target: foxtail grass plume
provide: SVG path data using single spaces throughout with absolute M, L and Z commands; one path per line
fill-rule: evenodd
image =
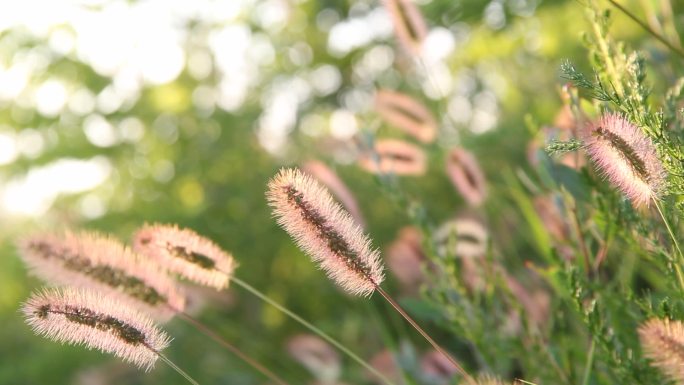
M 639 327 L 638 331 L 640 340 L 645 356 L 652 360 L 654 366 L 658 367 L 671 379 L 679 383 L 684 383 L 684 324 L 680 321 L 665 319 L 650 319 Z
M 522 283 L 503 270 L 503 274 L 507 286 L 511 293 L 521 305 L 527 315 L 529 323 L 537 327 L 542 327 L 548 323 L 550 313 L 551 297 L 544 289 L 528 290 Z
M 39 234 L 26 238 L 19 243 L 20 254 L 32 273 L 51 284 L 83 287 L 114 296 L 120 301 L 129 305 L 160 320 L 167 320 L 176 313 L 184 309 L 185 297 L 165 271 L 155 263 L 142 259 L 118 241 L 110 237 L 86 232 L 73 233 L 67 231 L 61 235 L 49 233 Z
M 147 225 L 137 231 L 133 237 L 133 247 L 136 252 L 149 257 L 156 261 L 160 266 L 189 280 L 199 284 L 213 287 L 220 290 L 226 288 L 236 266 L 234 258 L 210 240 L 189 229 L 182 229 L 175 225 L 156 225 Z
M 430 143 L 435 140 L 437 133 L 437 123 L 429 110 L 422 104 L 408 95 L 388 90 L 378 90 L 375 95 L 375 109 L 384 120 L 424 143 Z
M 535 210 L 546 230 L 556 241 L 564 242 L 568 239 L 570 231 L 569 226 L 562 214 L 560 208 L 556 202 L 553 195 L 542 195 L 538 196 L 535 196 L 532 202 Z
M 664 184 L 665 171 L 657 155 L 656 148 L 649 138 L 645 136 L 640 129 L 619 114 L 605 114 L 598 121 L 586 127 L 583 134 L 586 151 L 605 177 L 625 195 L 629 198 L 635 207 L 648 206 L 652 198 L 656 199 Z
M 305 173 L 309 174 L 328 188 L 361 227 L 365 228 L 366 225 L 360 208 L 353 194 L 347 186 L 335 172 L 322 162 L 314 160 L 305 163 L 301 168 Z
M 401 368 L 398 364 L 396 359 L 392 351 L 386 349 L 377 353 L 370 359 L 370 363 L 374 368 L 392 381 L 392 383 L 399 385 L 405 385 L 406 383 L 403 377 Z M 381 384 L 378 380 L 369 376 L 376 384 Z
M 327 275 L 348 292 L 358 295 L 369 296 L 384 279 L 379 252 L 372 248 L 370 239 L 363 233 L 360 227 L 342 207 L 334 201 L 329 192 L 317 183 L 314 179 L 297 169 L 283 169 L 269 182 L 267 196 L 269 203 L 278 222 L 295 240 L 298 245 L 325 271 Z
M 466 259 L 483 257 L 487 250 L 487 244 L 489 236 L 488 231 L 484 224 L 479 220 L 466 215 L 461 215 L 444 223 L 434 232 L 433 236 L 436 246 L 438 254 L 443 257 L 449 256 Z
M 472 206 L 478 206 L 483 203 L 487 195 L 486 181 L 483 173 L 480 168 L 478 163 L 473 155 L 469 152 L 461 148 L 454 148 L 448 153 L 446 163 L 446 170 L 448 175 L 454 186 L 468 204 Z
M 322 339 L 312 334 L 301 334 L 293 337 L 287 342 L 287 349 L 290 355 L 308 369 L 317 379 L 323 383 L 330 384 L 334 383 L 340 378 L 342 367 L 342 363 L 339 355 L 335 349 Z
M 374 148 L 361 156 L 359 160 L 360 167 L 369 172 L 386 174 L 391 173 L 398 175 L 416 176 L 425 174 L 427 167 L 427 161 L 425 153 L 419 147 L 404 141 L 393 139 L 385 139 L 374 142 Z
M 103 352 L 112 354 L 134 364 L 147 371 L 153 367 L 161 351 L 169 345 L 170 338 L 155 326 L 151 320 L 122 303 L 102 294 L 85 290 L 65 289 L 47 289 L 42 292 L 33 294 L 23 306 L 22 311 L 35 333 L 62 343 L 85 346 L 89 349 L 97 349 Z
M 407 53 L 414 56 L 420 56 L 423 43 L 427 34 L 427 27 L 424 19 L 420 11 L 414 3 L 410 0 L 383 0 L 383 3 L 390 15 L 398 41 Z
M 414 227 L 403 227 L 399 232 L 397 237 L 390 245 L 387 249 L 387 264 L 389 269 L 401 284 L 404 291 L 413 294 L 417 293 L 420 286 L 426 279 L 422 266 L 427 260 L 422 248 L 422 235 L 418 229 Z

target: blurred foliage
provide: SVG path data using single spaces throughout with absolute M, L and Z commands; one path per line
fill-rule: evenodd
M 665 229 L 651 212 L 638 212 L 589 168 L 574 169 L 558 162 L 564 154 L 537 154 L 539 164 L 528 163 L 530 141 L 542 138 L 564 105 L 593 114 L 608 107 L 591 99 L 596 89 L 564 87 L 561 65 L 566 59 L 591 83 L 594 72 L 607 84 L 597 41 L 608 34 L 618 52 L 640 51 L 651 98 L 638 104 L 649 111 L 629 110 L 632 117 L 651 116 L 664 104 L 668 127 L 681 125 L 681 61 L 621 13 L 600 0 L 596 9 L 604 29 L 595 37 L 596 18 L 588 17 L 585 5 L 575 1 L 497 0 L 419 1 L 420 8 L 430 28 L 449 35 L 454 48 L 432 61 L 412 62 L 389 34 L 382 33 L 382 19 L 372 19 L 382 4 L 369 1 L 254 1 L 240 2 L 236 15 L 222 20 L 191 12 L 178 20 L 184 66 L 177 76 L 161 84 L 104 73 L 74 48 L 61 52 L 57 37 L 83 38 L 69 23 L 50 25 L 46 32 L 21 23 L 0 31 L 0 67 L 3 83 L 16 78 L 11 66 L 27 62 L 32 69 L 22 92 L 0 95 L 0 133 L 11 140 L 18 156 L 0 164 L 1 229 L 0 234 L 0 384 L 71 384 L 94 367 L 119 374 L 112 383 L 181 384 L 183 379 L 162 364 L 146 375 L 112 363 L 112 358 L 76 347 L 61 346 L 33 335 L 16 310 L 40 282 L 28 276 L 14 249 L 15 240 L 36 229 L 85 228 L 114 234 L 125 241 L 144 222 L 177 223 L 209 237 L 234 254 L 240 264 L 237 275 L 333 335 L 366 359 L 388 347 L 402 359 L 408 383 L 420 383 L 415 356 L 428 348 L 380 299 L 354 299 L 337 290 L 275 224 L 263 198 L 267 181 L 280 167 L 320 158 L 334 169 L 356 194 L 375 245 L 385 251 L 401 227 L 415 223 L 427 234 L 459 212 L 476 213 L 490 229 L 489 270 L 484 272 L 485 289 L 473 292 L 460 278 L 460 261 L 431 255 L 441 274 L 417 296 L 405 296 L 400 302 L 473 372 L 490 372 L 507 379 L 521 378 L 541 384 L 665 383 L 640 357 L 635 328 L 645 318 L 656 315 L 683 318 L 684 304 L 674 280 Z M 424 102 L 440 120 L 439 141 L 426 147 L 430 166 L 425 176 L 399 178 L 393 187 L 354 165 L 363 138 L 407 137 L 381 122 L 372 109 L 372 91 L 377 88 L 398 89 Z M 313 383 L 312 377 L 285 352 L 287 338 L 303 331 L 300 326 L 238 288 L 228 289 L 233 305 L 216 301 L 200 317 L 225 337 L 294 384 Z M 24 216 L 7 207 L 9 187 L 30 179 L 26 176 L 61 159 L 94 159 L 108 171 L 104 182 L 86 191 L 59 193 L 47 208 Z M 202 384 L 262 384 L 263 377 L 182 322 L 173 320 L 166 328 L 174 338 L 167 355 Z M 489 197 L 483 208 L 469 210 L 444 175 L 444 156 L 456 144 L 474 152 L 487 178 Z M 521 316 L 522 326 L 505 329 L 515 312 L 525 314 L 501 272 L 515 276 L 529 289 L 538 287 L 552 294 L 549 323 L 539 328 Z M 677 40 L 684 22 L 684 5 L 674 1 L 669 15 L 659 1 L 622 1 L 640 18 L 659 25 L 667 39 Z M 560 244 L 535 210 L 534 196 L 552 195 L 568 225 L 578 224 Z M 353 33 L 364 34 L 376 23 L 380 31 L 342 54 L 330 48 L 333 25 L 366 19 Z M 50 79 L 64 84 L 69 100 L 53 114 L 38 105 L 38 90 Z M 228 44 L 217 50 L 211 41 L 232 26 L 247 32 L 246 49 Z M 345 357 L 341 381 L 357 384 L 371 383 L 370 376 Z M 602 268 L 586 272 L 580 255 L 583 242 L 592 256 L 607 252 Z M 111 7 L 134 7 L 139 3 L 112 1 L 79 6 L 95 14 Z M 348 135 L 334 121 L 346 113 L 354 119 L 341 121 L 359 130 Z M 570 137 L 554 142 L 559 152 L 576 148 Z M 387 291 L 399 294 L 400 285 L 390 272 Z M 244 62 L 244 68 L 230 74 L 230 62 Z M 83 175 L 61 174 L 58 179 L 77 180 Z M 679 219 L 668 209 L 668 218 L 674 223 Z M 116 97 L 117 87 L 131 91 Z M 245 87 L 229 93 L 223 87 Z

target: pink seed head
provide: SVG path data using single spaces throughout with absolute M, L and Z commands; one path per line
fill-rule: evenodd
M 427 34 L 427 27 L 424 19 L 420 11 L 414 3 L 410 0 L 383 0 L 383 3 L 389 13 L 399 42 L 407 53 L 414 56 L 420 56 L 423 42 Z
M 656 199 L 664 184 L 665 172 L 657 154 L 655 147 L 648 137 L 643 134 L 640 129 L 623 117 L 617 114 L 606 114 L 593 124 L 586 126 L 583 135 L 583 139 L 587 152 L 601 172 L 609 181 L 627 196 L 636 207 L 648 206 L 652 198 Z
M 421 364 L 420 364 L 422 372 L 427 376 L 435 380 L 434 382 L 441 383 L 439 384 L 448 383 L 458 373 L 458 369 L 442 354 L 435 350 L 433 350 L 424 354 L 421 360 Z
M 287 349 L 291 356 L 303 365 L 313 374 L 324 383 L 334 383 L 341 375 L 342 363 L 338 353 L 331 345 L 319 337 L 311 334 L 302 334 L 292 337 L 287 344 Z
M 329 192 L 309 176 L 296 169 L 282 169 L 268 184 L 267 199 L 279 224 L 293 237 L 299 247 L 303 250 L 339 285 L 352 294 L 369 296 L 384 279 L 379 252 L 372 248 L 370 239 L 364 234 L 361 228 L 341 206 L 335 202 Z
M 422 104 L 408 95 L 388 90 L 378 90 L 375 96 L 375 108 L 378 113 L 384 120 L 424 143 L 430 143 L 435 140 L 437 133 L 437 123 L 429 110 Z
M 27 321 L 35 333 L 59 342 L 75 345 L 83 345 L 89 349 L 97 349 L 103 352 L 112 354 L 134 364 L 147 371 L 152 368 L 161 351 L 169 345 L 170 341 L 169 337 L 155 326 L 152 320 L 110 297 L 99 293 L 81 289 L 47 289 L 41 292 L 33 294 L 21 309 Z
M 684 383 L 684 322 L 666 319 L 650 319 L 639 327 L 638 331 L 640 340 L 645 356 L 652 360 L 652 364 L 660 369 L 670 378 L 678 383 Z
M 398 175 L 417 176 L 422 175 L 426 172 L 427 166 L 427 159 L 424 151 L 414 145 L 404 141 L 393 139 L 386 139 L 375 142 L 374 147 L 371 151 L 362 155 L 359 160 L 360 167 L 371 173 L 392 173 Z
M 322 162 L 314 160 L 305 163 L 302 167 L 302 171 L 312 176 L 329 189 L 348 211 L 354 219 L 361 227 L 365 227 L 365 221 L 357 202 L 353 194 L 341 179 L 335 172 Z
M 175 225 L 156 225 L 147 225 L 137 231 L 133 237 L 133 247 L 135 251 L 150 258 L 163 268 L 196 283 L 213 287 L 220 290 L 226 288 L 237 264 L 232 256 L 210 240 L 189 229 L 182 229 Z
M 394 354 L 389 350 L 385 349 L 375 354 L 370 360 L 370 365 L 375 369 L 393 382 L 399 385 L 404 385 L 406 384 L 403 377 L 401 368 L 398 364 Z M 369 371 L 369 378 L 377 384 L 384 384 L 385 382 L 381 381 L 374 375 L 370 375 Z
M 426 279 L 422 266 L 427 260 L 422 248 L 422 235 L 418 229 L 414 227 L 404 227 L 399 232 L 398 236 L 390 245 L 387 250 L 387 261 L 389 270 L 393 273 L 406 291 L 412 293 L 417 293 L 420 286 Z
M 32 273 L 50 284 L 82 287 L 101 292 L 153 316 L 157 319 L 165 321 L 172 317 L 175 313 L 184 309 L 185 297 L 165 271 L 159 269 L 156 263 L 143 259 L 112 237 L 86 232 L 75 233 L 67 231 L 62 234 L 51 233 L 37 234 L 26 238 L 19 243 L 20 254 Z
M 469 152 L 461 148 L 453 148 L 447 156 L 446 170 L 449 177 L 457 191 L 460 192 L 466 202 L 472 206 L 478 206 L 483 203 L 487 195 L 485 176 L 481 170 L 478 163 L 473 155 Z

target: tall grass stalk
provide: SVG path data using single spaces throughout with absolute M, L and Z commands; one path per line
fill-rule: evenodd
M 277 309 L 308 329 L 334 346 L 351 358 L 385 383 L 389 385 L 395 385 L 394 383 L 367 362 L 338 341 L 314 325 L 304 319 L 295 313 L 276 302 L 266 295 L 244 281 L 234 276 L 232 276 L 232 282 L 233 282 L 254 295 Z

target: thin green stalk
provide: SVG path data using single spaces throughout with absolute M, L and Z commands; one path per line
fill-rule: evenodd
M 628 17 L 638 24 L 642 28 L 651 35 L 671 50 L 683 58 L 684 58 L 684 53 L 681 49 L 676 47 L 670 42 L 662 36 L 655 31 L 649 26 L 644 22 L 639 19 L 632 13 L 620 4 L 613 0 L 606 0 L 610 3 L 616 8 L 622 12 Z
M 592 337 L 588 354 L 583 377 L 582 385 L 588 385 L 589 383 L 591 372 L 593 365 L 594 356 L 595 350 L 595 341 Z
M 473 379 L 456 360 L 418 325 L 404 310 L 395 300 L 390 297 L 388 293 L 384 291 L 381 287 L 376 285 L 376 290 L 417 332 L 437 351 L 448 360 L 449 360 L 456 369 L 466 380 L 473 381 Z
M 199 385 L 199 383 L 191 377 L 174 363 L 164 355 L 162 353 L 155 351 L 155 352 L 158 356 L 163 361 L 170 367 L 173 369 L 182 376 L 189 382 L 194 385 Z
M 668 232 L 677 251 L 679 256 L 678 261 L 674 264 L 681 290 L 684 291 L 684 276 L 682 272 L 680 264 L 684 263 L 684 256 L 674 233 L 660 206 L 659 202 L 655 199 L 653 199 L 654 204 L 664 223 Z
M 675 247 L 678 252 L 680 257 L 684 258 L 684 254 L 683 254 L 676 237 L 669 223 L 669 222 L 664 215 L 662 210 L 658 201 L 654 199 L 654 203 L 656 208 L 660 215 L 672 240 Z
M 177 312 L 178 316 L 193 325 L 201 332 L 215 341 L 227 349 L 265 376 L 278 385 L 290 385 L 271 371 L 255 360 L 248 356 L 236 347 L 232 345 L 199 321 L 184 312 Z
M 396 385 L 367 362 L 336 340 L 323 331 L 283 306 L 273 300 L 247 283 L 238 278 L 233 275 L 232 281 L 270 305 L 274 307 L 302 325 L 337 348 L 373 374 L 389 385 Z

